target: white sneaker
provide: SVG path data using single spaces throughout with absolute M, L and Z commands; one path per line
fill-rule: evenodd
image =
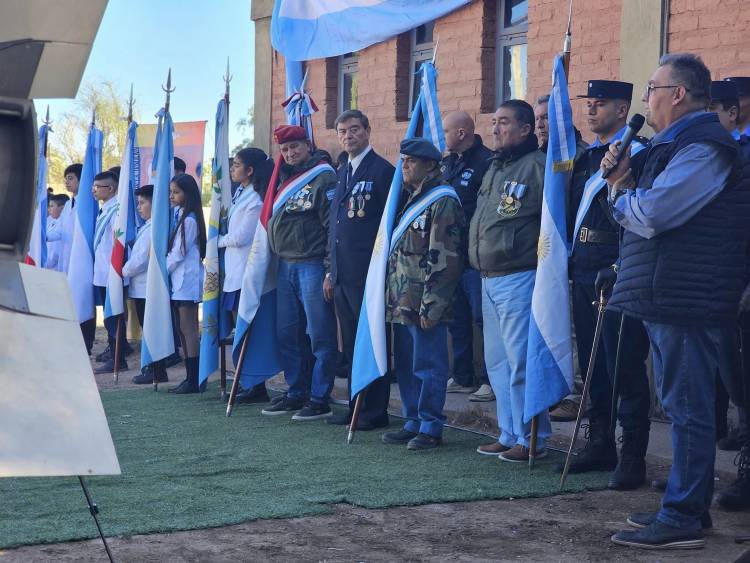
M 455 382 L 454 378 L 450 378 L 447 383 L 446 393 L 470 393 L 475 390 L 473 387 L 463 386 Z
M 469 401 L 474 402 L 488 402 L 496 400 L 494 392 L 489 384 L 482 384 L 479 389 L 470 395 Z

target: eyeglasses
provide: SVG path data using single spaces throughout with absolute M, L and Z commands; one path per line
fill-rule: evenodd
M 667 85 L 661 86 L 651 85 L 647 85 L 644 90 L 644 99 L 648 101 L 653 90 L 660 89 L 674 88 L 683 87 L 688 93 L 690 90 L 681 85 Z

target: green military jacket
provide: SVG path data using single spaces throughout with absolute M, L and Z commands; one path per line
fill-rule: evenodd
M 494 157 L 478 191 L 477 209 L 470 223 L 468 253 L 471 266 L 480 271 L 483 277 L 494 277 L 535 269 L 537 264 L 537 249 L 540 229 L 546 155 L 537 149 L 536 137 L 532 134 L 523 144 L 499 153 Z
M 284 207 L 276 212 L 269 221 L 268 228 L 269 243 L 272 251 L 280 257 L 289 262 L 297 262 L 327 259 L 330 200 L 335 190 L 337 179 L 334 171 L 327 171 L 319 174 L 286 203 Z M 291 176 L 310 169 L 324 160 L 323 154 L 316 150 L 305 164 L 293 168 L 283 164 L 280 173 L 280 183 Z
M 450 322 L 452 318 L 452 303 L 455 290 L 464 269 L 464 262 L 461 250 L 462 240 L 465 224 L 464 214 L 459 202 L 451 197 L 443 197 L 434 202 L 417 217 L 392 249 L 388 260 L 386 283 L 386 321 L 407 325 L 419 325 L 419 316 L 440 322 Z M 416 191 L 410 192 L 405 189 L 402 195 L 403 204 L 396 219 L 397 224 L 405 210 L 431 189 L 444 184 L 438 172 L 429 176 Z

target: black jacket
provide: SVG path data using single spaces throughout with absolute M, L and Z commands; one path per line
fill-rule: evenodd
M 371 149 L 357 168 L 347 187 L 346 180 L 348 160 L 339 167 L 335 192 L 332 199 L 328 242 L 330 261 L 329 272 L 334 284 L 364 285 L 376 236 L 395 170 L 394 166 Z
M 474 145 L 462 154 L 451 153 L 443 159 L 441 166 L 444 181 L 452 186 L 459 196 L 466 220 L 468 225 L 476 209 L 478 193 L 483 178 L 490 165 L 490 159 L 494 153 L 484 145 L 481 137 L 476 133 Z

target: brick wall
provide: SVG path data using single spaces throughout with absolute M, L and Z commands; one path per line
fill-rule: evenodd
M 671 0 L 670 5 L 668 43 L 668 52 L 678 52 L 689 51 L 700 55 L 711 70 L 713 79 L 720 79 L 735 75 L 750 75 L 750 3 L 746 0 Z
M 497 0 L 477 0 L 437 21 L 434 35 L 439 38 L 437 61 L 440 106 L 442 111 L 464 110 L 474 117 L 478 132 L 491 143 L 490 122 L 495 103 L 495 47 Z M 715 79 L 734 74 L 750 74 L 750 11 L 745 0 L 671 0 L 668 43 L 669 52 L 689 50 L 700 54 L 712 70 Z M 407 33 L 359 52 L 359 107 L 370 117 L 373 130 L 372 142 L 376 150 L 393 162 L 397 158 L 398 144 L 406 129 L 410 83 L 409 53 L 411 36 Z M 586 138 L 590 139 L 584 119 L 585 103 L 573 97 L 585 93 L 587 79 L 620 79 L 620 15 L 624 0 L 575 0 L 573 14 L 570 88 L 576 124 Z M 529 0 L 527 101 L 531 103 L 540 95 L 549 92 L 553 55 L 562 49 L 568 14 L 568 0 Z M 338 61 L 334 59 L 310 61 L 309 90 L 321 109 L 314 117 L 318 145 L 336 156 L 340 150 L 332 127 L 337 110 Z M 274 57 L 272 86 L 273 92 L 272 124 L 277 125 L 285 121 L 280 105 L 284 98 L 283 57 L 278 54 Z

